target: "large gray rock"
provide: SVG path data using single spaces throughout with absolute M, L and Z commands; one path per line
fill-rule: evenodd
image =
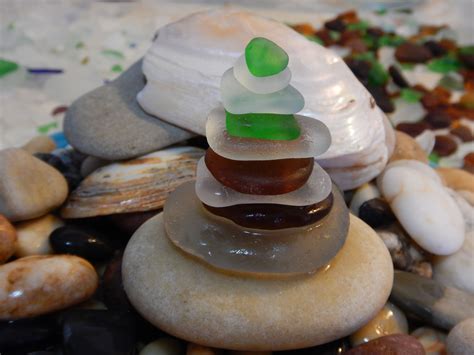
M 68 110 L 64 122 L 64 132 L 70 144 L 83 153 L 109 160 L 118 160 L 132 158 L 170 145 L 187 139 L 195 135 L 190 132 L 162 121 L 146 113 L 141 109 L 136 100 L 136 95 L 145 86 L 145 80 L 141 70 L 142 62 L 141 60 L 134 64 L 118 78 L 112 82 L 82 96 L 73 103 Z
M 41 161 L 22 149 L 12 148 L 0 151 L 0 214 L 2 214 L 9 220 L 13 222 L 20 221 L 42 216 L 61 205 L 66 199 L 68 192 L 68 186 L 66 180 L 56 169 Z

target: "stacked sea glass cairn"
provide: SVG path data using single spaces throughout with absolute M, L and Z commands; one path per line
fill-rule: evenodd
M 290 84 L 291 72 L 288 66 L 289 58 L 285 51 L 272 41 L 256 37 L 249 42 L 244 53 L 222 77 L 221 86 L 222 107 L 215 108 L 209 115 L 206 127 L 206 133 L 210 147 L 198 164 L 196 183 L 183 184 L 169 196 L 164 208 L 164 224 L 167 236 L 177 247 L 218 269 L 231 273 L 280 276 L 314 272 L 327 264 L 343 246 L 349 229 L 349 216 L 342 197 L 328 175 L 313 159 L 329 148 L 331 141 L 329 130 L 320 120 L 295 114 L 304 108 L 304 97 Z

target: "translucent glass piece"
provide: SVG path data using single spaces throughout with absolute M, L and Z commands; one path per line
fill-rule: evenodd
M 259 94 L 269 94 L 283 89 L 289 85 L 291 78 L 291 72 L 288 66 L 281 72 L 272 76 L 262 77 L 257 77 L 250 73 L 247 66 L 244 55 L 242 55 L 234 65 L 233 70 L 234 75 L 241 85 L 253 92 Z
M 294 114 L 302 110 L 304 106 L 304 98 L 295 88 L 290 85 L 279 91 L 267 94 L 257 94 L 244 87 L 235 77 L 232 68 L 223 73 L 220 88 L 222 102 L 226 110 L 235 114 L 256 113 Z
M 219 216 L 226 218 L 241 226 L 256 229 L 273 230 L 291 228 L 296 228 L 316 223 L 318 221 L 329 213 L 333 203 L 333 197 L 330 193 L 327 198 L 318 203 L 307 206 L 293 206 L 274 204 L 242 204 L 219 208 L 208 206 L 203 204 L 205 208 L 213 214 Z
M 314 158 L 288 159 L 261 161 L 252 161 L 232 160 L 222 157 L 209 148 L 206 152 L 205 159 L 206 166 L 213 176 L 222 184 L 242 193 L 262 195 L 277 195 L 291 192 L 303 186 L 307 181 L 313 170 Z
M 206 125 L 206 134 L 210 147 L 218 154 L 226 158 L 234 160 L 268 160 L 316 157 L 326 152 L 331 143 L 331 135 L 326 125 L 320 121 L 313 118 L 297 115 L 295 117 L 300 128 L 301 133 L 298 139 L 287 141 L 274 141 L 233 137 L 227 134 L 226 129 L 226 118 L 225 111 L 222 107 L 218 107 L 210 112 Z
M 293 140 L 298 138 L 300 134 L 300 129 L 293 115 L 285 115 L 262 113 L 252 113 L 240 115 L 233 114 L 226 111 L 226 128 L 229 135 L 236 137 L 250 138 L 270 140 Z
M 285 194 L 275 195 L 258 195 L 244 194 L 223 185 L 217 181 L 208 169 L 203 158 L 198 163 L 197 172 L 196 189 L 196 193 L 200 200 L 207 205 L 214 207 L 224 207 L 239 204 L 253 204 L 257 203 L 264 204 L 278 204 L 296 206 L 305 206 L 314 204 L 319 202 L 326 198 L 331 191 L 332 183 L 328 174 L 316 163 L 314 162 L 313 171 L 307 182 L 301 188 Z
M 275 43 L 265 38 L 257 37 L 251 40 L 247 45 L 245 49 L 245 56 L 247 67 L 252 74 L 258 77 L 264 77 L 277 74 L 282 71 L 288 66 L 289 58 L 285 51 Z
M 252 275 L 287 276 L 314 272 L 319 268 L 328 264 L 341 248 L 346 240 L 349 224 L 349 215 L 343 199 L 337 188 L 333 188 L 334 204 L 329 214 L 313 225 L 297 228 L 292 228 L 272 231 L 244 228 L 222 217 L 215 216 L 206 211 L 195 194 L 193 183 L 185 183 L 177 188 L 168 198 L 164 207 L 164 221 L 166 233 L 171 242 L 185 252 L 216 268 L 237 273 L 243 273 Z

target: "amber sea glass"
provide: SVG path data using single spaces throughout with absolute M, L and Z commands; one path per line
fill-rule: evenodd
M 261 195 L 275 195 L 287 193 L 295 190 L 304 185 L 313 171 L 314 158 L 287 159 L 260 161 L 244 161 L 227 159 L 219 155 L 210 148 L 206 151 L 205 162 L 207 167 L 211 173 L 220 183 L 241 193 Z

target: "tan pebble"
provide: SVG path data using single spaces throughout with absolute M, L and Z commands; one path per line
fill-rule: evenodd
M 18 258 L 22 257 L 36 255 L 42 255 L 53 254 L 53 250 L 50 245 L 49 240 L 49 235 L 56 229 L 65 224 L 63 221 L 53 215 L 50 214 L 33 220 L 18 223 L 16 226 L 18 238 L 15 254 Z
M 187 347 L 186 355 L 215 355 L 220 354 L 223 352 L 220 350 L 196 344 L 190 343 L 189 343 Z
M 11 148 L 0 151 L 0 213 L 13 222 L 21 221 L 39 217 L 60 206 L 65 200 L 68 194 L 68 186 L 66 181 L 62 174 L 54 168 L 21 149 Z
M 162 338 L 152 342 L 148 344 L 140 351 L 139 355 L 179 355 L 183 353 L 183 348 L 182 344 L 179 340 L 171 338 Z
M 405 133 L 399 131 L 395 131 L 396 137 L 396 142 L 394 151 L 390 159 L 389 158 L 389 163 L 394 161 L 406 159 L 417 160 L 424 163 L 428 164 L 428 159 L 426 153 L 416 141 L 415 139 Z
M 378 314 L 364 326 L 350 336 L 350 340 L 353 346 L 355 346 L 386 335 L 397 334 L 408 334 L 408 323 L 406 317 L 400 309 L 394 305 L 388 302 Z
M 474 354 L 474 318 L 468 318 L 458 324 L 452 329 L 447 338 L 447 351 L 449 355 L 470 355 Z
M 54 141 L 48 136 L 44 135 L 40 135 L 42 136 L 37 136 L 33 138 L 25 144 L 22 148 L 31 154 L 40 153 L 49 153 L 56 149 L 56 145 Z
M 7 260 L 14 254 L 17 237 L 15 229 L 12 225 L 4 216 L 0 214 L 0 264 L 2 264 Z
M 462 169 L 437 167 L 436 171 L 443 180 L 447 186 L 455 190 L 462 190 L 469 191 L 474 194 L 474 175 Z
M 4 320 L 31 317 L 66 308 L 84 301 L 91 297 L 97 288 L 98 284 L 98 277 L 92 265 L 87 261 L 79 257 L 68 255 L 54 255 L 52 256 L 33 256 L 22 258 L 0 266 L 0 319 Z

